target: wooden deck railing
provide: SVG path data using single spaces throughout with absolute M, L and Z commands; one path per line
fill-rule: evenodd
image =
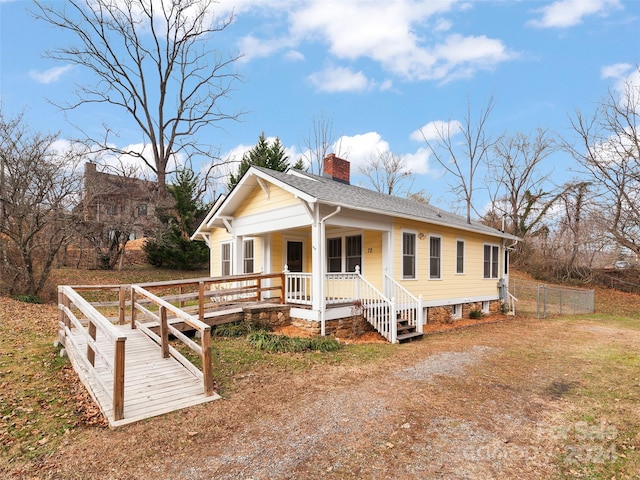
M 120 332 L 100 313 L 93 306 L 71 287 L 61 285 L 58 289 L 59 309 L 59 337 L 70 356 L 87 370 L 89 376 L 107 397 L 112 398 L 113 415 L 116 420 L 124 419 L 124 396 L 125 348 L 126 336 Z M 111 391 L 102 383 L 95 369 L 96 358 L 100 359 L 113 375 L 113 387 Z M 101 350 L 96 341 L 99 335 L 104 335 L 114 346 L 113 356 Z M 75 328 L 77 332 L 81 332 L 85 337 L 87 347 L 84 351 L 74 338 L 70 328 Z M 76 309 L 81 313 L 77 316 L 72 309 Z M 86 318 L 77 318 L 82 315 Z
M 211 327 L 194 316 L 190 315 L 172 304 L 137 285 L 131 285 L 132 300 L 132 312 L 140 311 L 157 321 L 160 326 L 160 336 L 142 324 L 136 324 L 135 315 L 132 315 L 132 328 L 140 328 L 147 335 L 159 344 L 164 359 L 171 355 L 203 382 L 203 388 L 205 396 L 210 396 L 214 394 L 213 376 L 211 360 Z M 201 371 L 177 350 L 169 344 L 169 333 L 181 341 L 201 358 Z M 200 346 L 177 329 L 168 323 L 168 311 L 187 324 L 200 334 Z M 157 312 L 152 311 L 141 303 L 142 298 L 159 308 Z

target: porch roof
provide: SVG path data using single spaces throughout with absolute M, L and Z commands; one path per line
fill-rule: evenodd
M 520 238 L 474 221 L 468 224 L 465 218 L 446 211 L 432 205 L 378 192 L 360 187 L 335 181 L 330 178 L 292 169 L 286 172 L 279 172 L 260 167 L 252 167 L 264 174 L 270 176 L 289 187 L 314 198 L 321 203 L 356 210 L 421 221 L 427 223 L 480 233 L 487 235 L 514 240 Z
M 230 214 L 227 210 L 234 210 L 238 203 L 242 201 L 238 196 L 242 197 L 243 187 L 251 176 L 272 182 L 305 200 L 348 209 L 419 221 L 516 241 L 518 237 L 487 226 L 476 221 L 469 223 L 464 218 L 431 205 L 381 193 L 353 185 L 341 183 L 329 178 L 290 168 L 286 173 L 256 166 L 251 166 L 237 187 L 232 190 L 226 198 L 219 199 L 195 233 L 191 238 L 200 238 L 211 226 L 214 218 Z

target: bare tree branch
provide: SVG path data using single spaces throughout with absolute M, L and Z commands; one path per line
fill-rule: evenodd
M 132 156 L 141 160 L 156 174 L 159 188 L 163 193 L 170 164 L 211 152 L 198 137 L 201 130 L 225 120 L 237 119 L 241 113 L 225 113 L 220 104 L 230 93 L 234 82 L 240 78 L 231 69 L 238 56 L 222 54 L 208 47 L 208 43 L 214 35 L 224 31 L 233 21 L 233 15 L 220 19 L 213 20 L 213 0 L 163 0 L 159 2 L 148 0 L 70 0 L 61 5 L 38 2 L 36 17 L 70 33 L 78 44 L 47 51 L 49 58 L 81 67 L 94 75 L 96 83 L 78 86 L 75 102 L 57 106 L 66 111 L 90 104 L 105 105 L 123 113 L 140 128 L 144 145 L 151 149 L 151 158 L 147 158 L 143 152 L 116 146 L 111 140 L 114 133 L 113 126 L 106 125 L 103 138 L 87 135 L 88 143 L 95 145 L 97 151 Z

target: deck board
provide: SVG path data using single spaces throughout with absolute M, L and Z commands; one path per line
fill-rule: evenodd
M 76 371 L 112 427 L 121 426 L 155 416 L 221 398 L 219 395 L 205 396 L 202 382 L 174 358 L 162 358 L 160 347 L 139 329 L 131 329 L 129 325 L 119 325 L 115 327 L 127 336 L 125 354 L 124 419 L 116 421 L 113 414 L 112 398 L 104 393 L 95 380 L 89 374 L 74 358 L 74 352 L 68 352 Z M 113 388 L 113 375 L 103 360 L 96 357 L 95 372 L 109 391 Z M 113 358 L 114 346 L 105 340 L 98 338 L 99 347 L 108 357 Z M 74 332 L 74 337 L 80 349 L 86 350 L 85 336 Z

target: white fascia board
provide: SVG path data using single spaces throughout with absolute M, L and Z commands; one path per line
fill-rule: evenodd
M 314 203 L 318 200 L 316 198 L 285 183 L 271 176 L 266 172 L 261 171 L 256 169 L 250 168 L 249 171 L 250 172 L 257 177 L 270 183 L 290 193 L 296 197 L 305 201 L 309 203 Z
M 218 210 L 226 197 L 224 195 L 220 195 L 212 207 L 198 227 L 194 233 L 190 238 L 192 240 L 196 240 L 200 239 L 202 240 L 206 240 L 202 234 L 209 232 L 211 227 L 209 224 L 210 221 L 214 215 Z
M 234 234 L 241 236 L 245 236 L 277 231 L 281 231 L 295 228 L 311 226 L 312 222 L 305 207 L 301 204 L 270 210 L 267 215 L 263 213 L 256 214 L 239 217 L 234 220 Z
M 363 208 L 356 208 L 347 203 L 339 202 L 322 202 L 322 204 L 332 207 L 335 207 L 339 206 L 357 212 L 364 212 L 382 215 L 392 218 L 401 218 L 420 222 L 429 225 L 435 225 L 488 236 L 499 238 L 512 239 L 510 240 L 518 241 L 522 239 L 513 235 L 496 230 L 493 232 L 489 232 L 482 230 L 473 228 L 473 226 L 463 226 L 442 221 L 419 218 L 410 215 L 383 211 L 377 209 Z
M 362 211 L 348 210 L 343 210 L 340 214 L 334 216 L 327 220 L 326 224 L 331 226 L 359 228 L 368 230 L 387 231 L 391 231 L 393 228 L 393 218 L 376 213 L 366 212 L 364 216 Z

